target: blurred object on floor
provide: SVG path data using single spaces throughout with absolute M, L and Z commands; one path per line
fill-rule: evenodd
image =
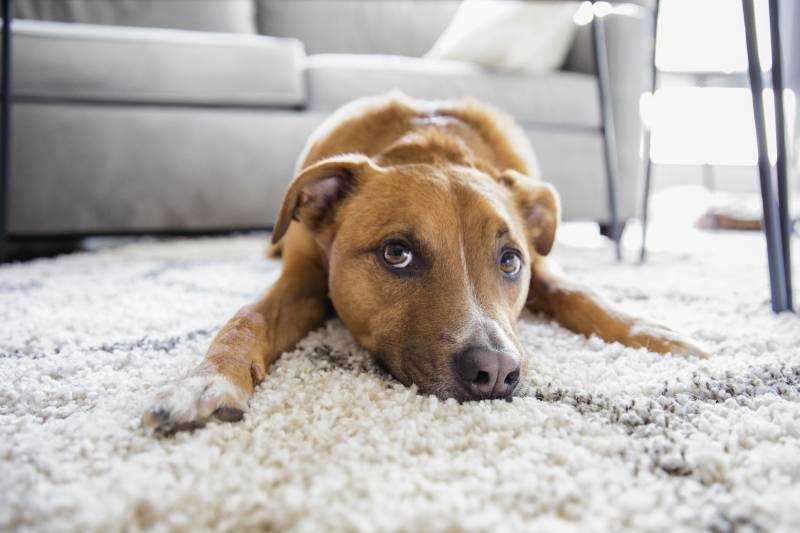
M 762 230 L 762 208 L 760 195 L 755 194 L 719 192 L 715 192 L 712 196 L 707 212 L 696 222 L 697 227 L 703 229 L 736 230 Z M 796 213 L 800 207 L 800 202 L 796 198 L 790 205 L 790 212 Z
M 712 197 L 711 204 L 705 214 L 699 218 L 696 224 L 698 228 L 705 229 L 734 230 L 743 230 L 760 231 L 762 227 L 762 216 L 761 197 L 755 194 L 717 192 Z

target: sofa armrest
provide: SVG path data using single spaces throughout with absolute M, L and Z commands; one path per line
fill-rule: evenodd
M 604 16 L 606 40 L 612 89 L 639 91 L 646 89 L 652 74 L 651 58 L 653 42 L 653 11 L 633 4 L 621 4 L 613 7 L 611 12 Z M 595 58 L 591 23 L 579 26 L 572 48 L 565 63 L 564 70 L 583 73 L 596 74 Z
M 12 25 L 14 86 L 16 95 L 62 99 L 121 102 L 214 105 L 296 106 L 305 103 L 305 89 L 302 72 L 305 54 L 302 43 L 294 39 L 254 35 L 21 20 L 15 20 Z

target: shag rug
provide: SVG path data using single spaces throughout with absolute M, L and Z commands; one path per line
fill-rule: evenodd
M 138 419 L 158 388 L 196 365 L 215 331 L 235 310 L 263 290 L 277 275 L 280 262 L 263 259 L 265 235 L 189 240 L 141 241 L 119 247 L 0 267 L 0 530 L 40 531 L 199 530 L 387 531 L 732 530 L 800 531 L 800 319 L 793 314 L 771 315 L 762 236 L 738 234 L 694 234 L 692 247 L 653 254 L 647 266 L 615 262 L 608 246 L 578 248 L 560 242 L 556 253 L 565 269 L 626 309 L 665 322 L 695 337 L 715 355 L 709 360 L 665 357 L 573 334 L 541 316 L 524 315 L 519 326 L 532 363 L 514 402 L 456 403 L 419 395 L 380 372 L 335 319 L 281 358 L 251 401 L 251 410 L 240 424 L 217 423 L 170 438 L 156 438 L 141 431 Z

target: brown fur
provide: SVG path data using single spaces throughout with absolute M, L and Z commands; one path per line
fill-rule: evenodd
M 569 281 L 545 258 L 552 246 L 559 217 L 558 197 L 552 187 L 540 180 L 534 155 L 522 131 L 511 120 L 492 109 L 471 101 L 429 103 L 393 95 L 356 101 L 337 112 L 310 138 L 275 225 L 272 254 L 283 254 L 283 275 L 263 298 L 239 312 L 213 340 L 201 372 L 223 375 L 248 396 L 265 375 L 270 364 L 309 332 L 323 323 L 332 307 L 356 339 L 387 366 L 396 379 L 442 397 L 467 398 L 453 372 L 453 355 L 474 344 L 485 345 L 524 360 L 524 350 L 517 338 L 516 321 L 524 306 L 549 314 L 573 331 L 663 353 L 706 354 L 676 333 L 615 310 L 598 295 Z M 394 236 L 413 243 L 418 270 L 397 274 L 379 260 L 383 243 Z M 497 256 L 504 247 L 518 249 L 525 266 L 514 281 L 499 274 Z M 144 424 L 158 428 L 168 416 L 153 417 L 151 409 Z M 228 415 L 231 407 L 222 396 L 213 407 Z

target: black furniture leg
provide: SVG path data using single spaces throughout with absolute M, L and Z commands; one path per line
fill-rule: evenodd
M 646 246 L 649 212 L 649 204 L 651 188 L 653 165 L 650 153 L 651 151 L 651 127 L 645 131 L 643 142 L 643 153 L 646 162 L 644 172 L 644 179 L 642 195 L 642 210 L 641 219 L 642 229 L 640 255 L 640 262 L 645 263 L 647 254 L 647 244 Z M 653 26 L 653 36 L 651 60 L 652 73 L 651 84 L 651 93 L 654 97 L 657 87 L 657 79 L 656 52 L 658 29 L 658 17 L 660 5 L 660 0 L 656 0 L 654 5 Z
M 748 61 L 748 70 L 753 106 L 758 154 L 758 166 L 763 208 L 763 222 L 766 240 L 772 305 L 773 311 L 780 312 L 788 309 L 786 298 L 785 271 L 783 265 L 783 254 L 781 250 L 781 239 L 777 213 L 776 195 L 773 183 L 772 170 L 769 159 L 762 94 L 763 90 L 762 72 L 758 52 L 753 0 L 742 0 Z
M 783 69 L 783 62 L 780 29 L 779 0 L 769 0 L 770 35 L 772 56 L 772 87 L 774 95 L 775 121 L 777 150 L 776 169 L 777 184 L 778 220 L 780 232 L 780 243 L 782 254 L 784 285 L 786 293 L 786 305 L 789 310 L 793 310 L 793 293 L 791 275 L 791 238 L 792 228 L 789 210 L 787 131 L 785 121 Z
M 592 27 L 595 61 L 597 70 L 599 94 L 602 121 L 608 202 L 612 237 L 615 243 L 616 260 L 621 260 L 621 234 L 619 222 L 617 192 L 618 164 L 613 112 L 611 98 L 604 20 L 595 13 L 592 21 Z
M 6 239 L 7 233 L 8 212 L 7 214 L 10 182 L 10 156 L 11 112 L 10 108 L 11 94 L 11 73 L 12 42 L 11 38 L 12 0 L 2 0 L 2 48 L 2 55 L 0 59 L 2 69 L 0 83 L 0 170 L 2 174 L 0 178 L 0 240 Z

